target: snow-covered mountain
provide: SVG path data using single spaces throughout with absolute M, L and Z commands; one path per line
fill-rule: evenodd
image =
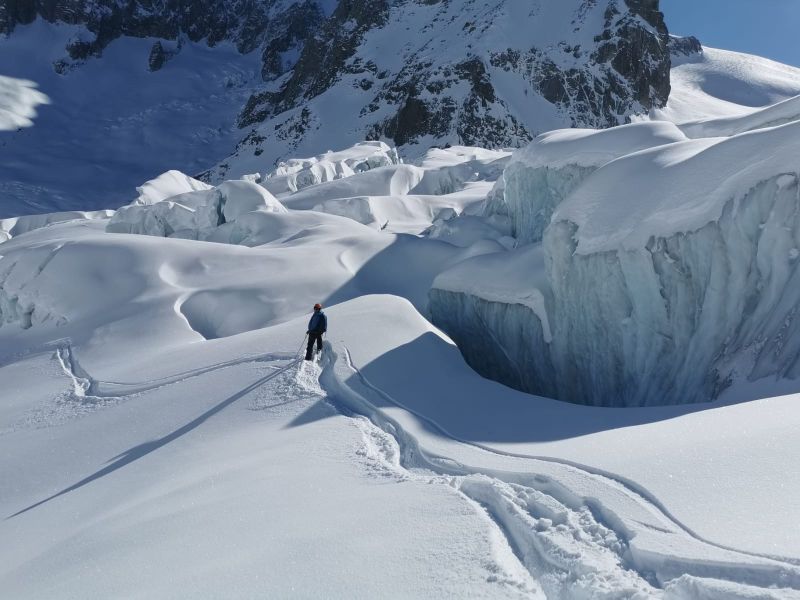
M 800 478 L 794 476 L 800 421 L 800 71 L 760 58 L 701 47 L 694 38 L 666 38 L 653 2 L 367 1 L 302 4 L 321 26 L 291 35 L 274 71 L 265 68 L 277 16 L 298 3 L 207 3 L 207 21 L 179 4 L 4 3 L 0 56 L 0 203 L 58 212 L 0 218 L 0 596 L 11 598 L 160 597 L 379 597 L 721 600 L 795 600 L 800 597 Z M 311 306 L 323 303 L 329 327 L 321 353 L 302 361 Z M 673 88 L 665 105 L 658 85 L 666 48 Z M 192 177 L 230 152 L 245 134 L 236 154 L 204 181 Z M 282 122 L 305 111 L 311 128 L 282 128 Z M 513 141 L 520 149 L 463 146 L 466 139 L 494 146 Z M 539 127 L 592 125 L 539 132 Z
M 652 114 L 677 121 L 736 114 L 800 94 L 798 70 L 762 59 L 708 49 L 701 53 L 692 40 L 669 42 L 657 3 L 616 0 L 525 3 L 511 2 L 280 2 L 236 3 L 219 0 L 185 11 L 174 3 L 124 5 L 113 2 L 67 4 L 0 2 L 4 34 L 0 39 L 0 71 L 5 97 L 13 93 L 10 79 L 33 82 L 47 104 L 29 104 L 25 120 L 0 137 L 0 217 L 39 212 L 114 208 L 133 199 L 124 192 L 170 168 L 197 175 L 212 183 L 247 174 L 270 172 L 280 160 L 320 153 L 368 139 L 382 139 L 408 160 L 423 153 L 429 145 L 464 144 L 519 147 L 541 131 L 567 126 L 607 126 Z M 35 127 L 23 126 L 36 111 Z
M 618 0 L 527 3 L 490 0 L 459 2 L 276 1 L 245 3 L 217 0 L 184 6 L 178 3 L 28 2 L 0 1 L 0 74 L 36 82 L 53 105 L 42 109 L 38 127 L 7 134 L 0 145 L 3 204 L 0 216 L 47 211 L 114 207 L 126 201 L 119 192 L 172 167 L 195 174 L 218 165 L 203 178 L 211 181 L 271 170 L 280 159 L 316 154 L 366 139 L 387 141 L 406 156 L 422 154 L 430 144 L 479 144 L 486 147 L 519 146 L 541 131 L 564 126 L 611 126 L 665 105 L 670 90 L 668 36 L 657 2 Z M 52 147 L 41 156 L 49 141 L 48 130 L 70 130 L 68 147 Z M 96 182 L 92 191 L 82 184 L 88 178 Z M 136 164 L 128 155 L 148 157 Z M 32 60 L 14 60 L 23 53 Z
M 18 26 L 31 24 L 39 18 L 47 22 L 82 26 L 65 44 L 66 56 L 54 62 L 53 66 L 58 72 L 65 73 L 92 57 L 100 58 L 107 47 L 120 37 L 155 38 L 150 50 L 148 65 L 151 71 L 157 71 L 181 51 L 183 41 L 203 42 L 212 47 L 226 41 L 232 42 L 241 53 L 259 51 L 262 56 L 262 75 L 266 81 L 294 67 L 294 56 L 298 55 L 305 41 L 326 18 L 334 3 L 330 0 L 264 0 L 257 2 L 237 2 L 230 0 L 214 0 L 186 3 L 176 1 L 123 3 L 116 0 L 88 0 L 66 3 L 48 0 L 38 2 L 5 0 L 0 5 L 0 34 L 11 35 Z
M 233 161 L 237 166 L 244 155 L 263 155 L 267 162 L 283 156 L 288 150 L 306 153 L 332 140 L 385 139 L 400 147 L 450 143 L 493 147 L 518 146 L 539 132 L 561 126 L 609 126 L 623 123 L 632 116 L 667 104 L 670 61 L 667 30 L 656 2 L 611 0 L 526 3 L 505 1 L 421 2 L 410 0 L 398 2 L 342 2 L 316 37 L 305 46 L 295 69 L 281 83 L 251 97 L 239 121 L 244 126 L 257 125 L 239 148 Z M 214 174 L 224 175 L 231 170 L 223 165 Z M 239 166 L 228 174 L 241 175 Z

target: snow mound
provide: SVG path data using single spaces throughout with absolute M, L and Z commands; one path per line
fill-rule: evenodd
M 742 116 L 764 107 L 783 101 L 800 94 L 800 69 L 757 56 L 713 48 L 703 47 L 702 52 L 677 57 L 673 52 L 671 74 L 671 90 L 666 108 L 651 111 L 651 117 L 671 121 L 679 124 L 718 118 Z
M 639 406 L 701 402 L 713 399 L 732 383 L 774 377 L 794 380 L 800 377 L 800 336 L 796 336 L 800 245 L 800 171 L 796 159 L 800 146 L 800 122 L 724 138 L 691 140 L 627 154 L 593 171 L 561 202 L 543 232 L 542 254 L 512 256 L 505 274 L 500 259 L 474 259 L 437 279 L 430 297 L 433 320 L 457 341 L 476 370 L 523 389 L 574 402 L 606 406 Z M 502 280 L 516 276 L 526 283 L 481 286 L 477 281 L 492 281 L 492 272 Z M 536 308 L 519 299 L 542 296 Z M 480 329 L 486 330 L 479 343 L 469 340 Z M 533 348 L 525 348 L 526 339 L 533 340 Z M 547 342 L 546 323 L 553 337 Z M 530 191 L 543 186 L 529 183 Z
M 763 128 L 773 127 L 800 120 L 800 95 L 742 116 L 733 116 L 690 122 L 679 126 L 689 138 L 732 136 L 736 134 Z
M 264 188 L 250 181 L 226 181 L 217 187 L 184 192 L 155 202 L 143 204 L 137 200 L 133 204 L 120 208 L 109 221 L 106 231 L 114 233 L 129 233 L 192 239 L 206 239 L 221 225 L 232 223 L 251 212 L 286 213 L 286 208 Z M 152 186 L 141 194 L 149 200 L 156 198 L 175 182 L 192 184 L 169 172 L 164 184 Z
M 554 209 L 597 168 L 621 156 L 645 149 L 686 140 L 686 136 L 675 125 L 665 122 L 641 122 L 604 130 L 582 129 L 558 130 L 540 135 L 529 145 L 515 153 L 503 173 L 503 184 L 495 189 L 487 202 L 485 214 L 509 216 L 513 234 L 520 242 L 538 242 L 549 223 Z
M 792 177 L 780 176 L 798 174 L 797 152 L 800 148 L 800 123 L 792 123 L 779 127 L 751 132 L 729 138 L 713 138 L 693 140 L 631 155 L 607 165 L 595 173 L 558 208 L 553 216 L 553 222 L 568 221 L 577 225 L 577 252 L 584 254 L 620 249 L 643 249 L 652 238 L 668 237 L 677 233 L 695 231 L 708 223 L 718 221 L 728 203 L 734 200 L 738 207 L 755 187 L 774 178 L 790 186 Z
M 36 84 L 31 81 L 0 75 L 0 131 L 13 131 L 20 128 L 32 126 L 37 113 L 36 106 L 50 103 L 49 97 L 36 89 Z
M 512 163 L 522 163 L 531 168 L 540 168 L 545 167 L 556 169 L 571 165 L 583 167 L 598 167 L 626 154 L 653 147 L 684 140 L 686 136 L 673 124 L 665 122 L 639 122 L 603 130 L 591 129 L 565 129 L 548 132 L 541 135 L 524 148 L 514 153 Z
M 88 220 L 107 219 L 113 215 L 115 211 L 107 210 L 99 211 L 71 211 L 14 217 L 4 219 L 0 219 L 0 242 L 5 241 L 19 235 L 44 227 L 55 224 L 78 220 Z
M 264 187 L 277 196 L 288 193 L 293 193 L 312 185 L 348 177 L 354 174 L 381 167 L 399 164 L 400 160 L 395 149 L 380 141 L 369 141 L 356 144 L 349 148 L 339 151 L 330 151 L 312 158 L 292 159 L 282 162 L 272 171 L 262 177 L 258 180 Z
M 213 187 L 176 170 L 170 170 L 136 188 L 136 190 L 139 195 L 131 204 L 136 205 L 151 205 L 177 195 L 190 192 L 208 190 Z
M 343 179 L 325 182 L 305 188 L 290 196 L 281 199 L 287 207 L 294 209 L 311 209 L 327 201 L 358 196 L 400 196 L 408 194 L 422 181 L 425 172 L 421 167 L 405 164 L 397 164 L 368 171 Z

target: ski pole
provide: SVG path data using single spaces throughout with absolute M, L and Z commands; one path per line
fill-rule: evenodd
M 305 344 L 306 340 L 308 337 L 308 332 L 307 332 L 304 337 L 298 350 L 295 356 L 296 359 L 299 359 L 301 355 L 303 347 Z

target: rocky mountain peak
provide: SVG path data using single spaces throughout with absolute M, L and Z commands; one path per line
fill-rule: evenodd
M 282 74 L 294 66 L 293 56 L 298 55 L 306 38 L 314 34 L 327 15 L 317 0 L 261 0 L 254 2 L 241 2 L 237 0 L 168 0 L 155 2 L 151 0 L 134 0 L 130 3 L 117 0 L 0 0 L 0 34 L 10 34 L 16 26 L 28 24 L 39 18 L 46 21 L 85 26 L 86 30 L 69 42 L 65 50 L 69 58 L 56 64 L 57 70 L 68 71 L 72 62 L 81 62 L 90 57 L 99 57 L 108 44 L 123 36 L 175 41 L 185 38 L 194 42 L 205 41 L 210 47 L 225 41 L 233 42 L 241 53 L 260 50 L 263 57 L 263 78 L 268 80 Z M 149 67 L 156 71 L 169 57 L 165 47 L 157 40 L 153 47 Z
M 608 127 L 629 121 L 631 116 L 664 106 L 669 94 L 669 35 L 656 0 L 576 0 L 522 3 L 511 0 L 393 0 L 343 0 L 317 33 L 307 41 L 294 69 L 284 79 L 249 98 L 238 123 L 251 131 L 237 151 L 238 156 L 267 153 L 263 158 L 279 159 L 284 151 L 311 151 L 324 144 L 329 131 L 343 126 L 341 134 L 351 139 L 385 139 L 401 147 L 430 144 L 466 144 L 490 147 L 519 146 L 544 129 L 566 126 Z M 332 106 L 338 107 L 337 124 L 331 124 Z

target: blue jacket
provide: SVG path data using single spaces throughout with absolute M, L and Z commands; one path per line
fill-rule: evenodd
M 310 320 L 308 326 L 308 331 L 314 333 L 323 333 L 327 331 L 327 319 L 324 313 L 320 310 L 321 311 L 315 311 Z

